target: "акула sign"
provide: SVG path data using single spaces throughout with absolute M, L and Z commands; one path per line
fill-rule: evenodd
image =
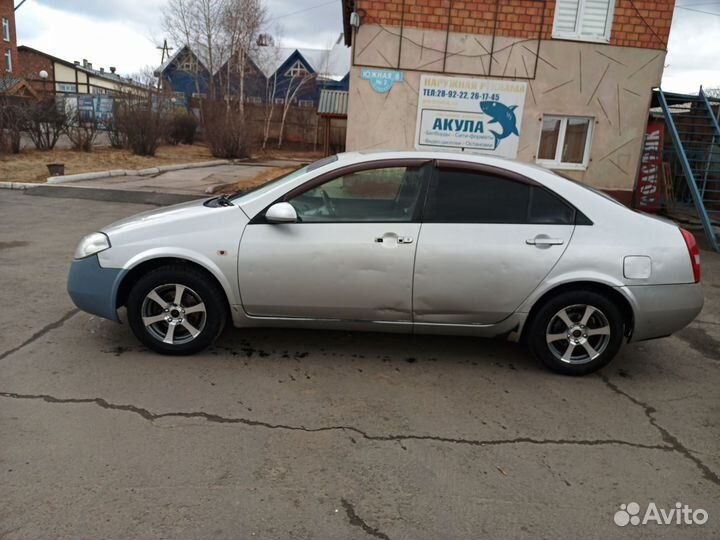
M 452 149 L 488 153 L 515 159 L 517 153 L 521 122 L 526 91 L 526 83 L 522 82 L 422 75 L 420 84 L 416 136 L 416 148 L 421 149 Z

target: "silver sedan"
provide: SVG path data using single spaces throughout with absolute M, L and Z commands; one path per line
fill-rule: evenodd
M 252 191 L 160 209 L 122 220 L 84 238 L 77 249 L 67 285 L 75 305 L 88 312 L 119 322 L 118 310 L 125 306 L 127 321 L 140 342 L 162 354 L 192 354 L 213 344 L 229 320 L 237 327 L 268 326 L 343 329 L 497 337 L 526 342 L 534 356 L 556 372 L 575 375 L 587 374 L 609 363 L 623 343 L 667 336 L 689 324 L 703 308 L 698 247 L 692 234 L 670 223 L 628 209 L 600 193 L 536 167 L 490 157 L 424 152 L 386 152 L 378 153 L 348 153 L 323 159 Z

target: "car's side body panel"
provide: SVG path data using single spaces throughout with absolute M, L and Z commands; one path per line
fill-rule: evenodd
M 416 323 L 495 324 L 511 315 L 541 282 L 559 260 L 571 241 L 574 225 L 442 223 L 424 223 L 421 231 L 415 265 L 413 309 Z M 539 235 L 547 235 L 561 243 L 553 245 L 540 246 L 526 243 Z
M 420 223 L 323 223 L 251 224 L 247 226 L 242 238 L 238 261 L 238 272 L 243 308 L 250 316 L 271 317 L 295 317 L 365 321 L 412 321 L 412 281 L 415 252 Z

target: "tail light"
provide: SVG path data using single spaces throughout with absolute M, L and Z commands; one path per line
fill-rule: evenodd
M 700 255 L 700 251 L 694 235 L 690 232 L 680 227 L 680 230 L 686 243 L 691 261 L 695 283 L 700 282 L 701 276 Z

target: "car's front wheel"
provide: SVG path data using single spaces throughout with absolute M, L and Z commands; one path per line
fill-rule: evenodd
M 535 314 L 529 324 L 527 340 L 533 355 L 554 372 L 571 375 L 584 375 L 597 370 L 606 365 L 617 353 L 622 343 L 623 335 L 623 322 L 622 313 L 614 303 L 604 296 L 593 291 L 566 291 L 545 302 Z
M 227 318 L 226 304 L 220 288 L 199 270 L 179 265 L 158 268 L 149 272 L 140 278 L 131 289 L 127 302 L 128 322 L 135 336 L 144 344 L 156 352 L 171 355 L 187 355 L 196 353 L 210 346 L 222 332 Z

